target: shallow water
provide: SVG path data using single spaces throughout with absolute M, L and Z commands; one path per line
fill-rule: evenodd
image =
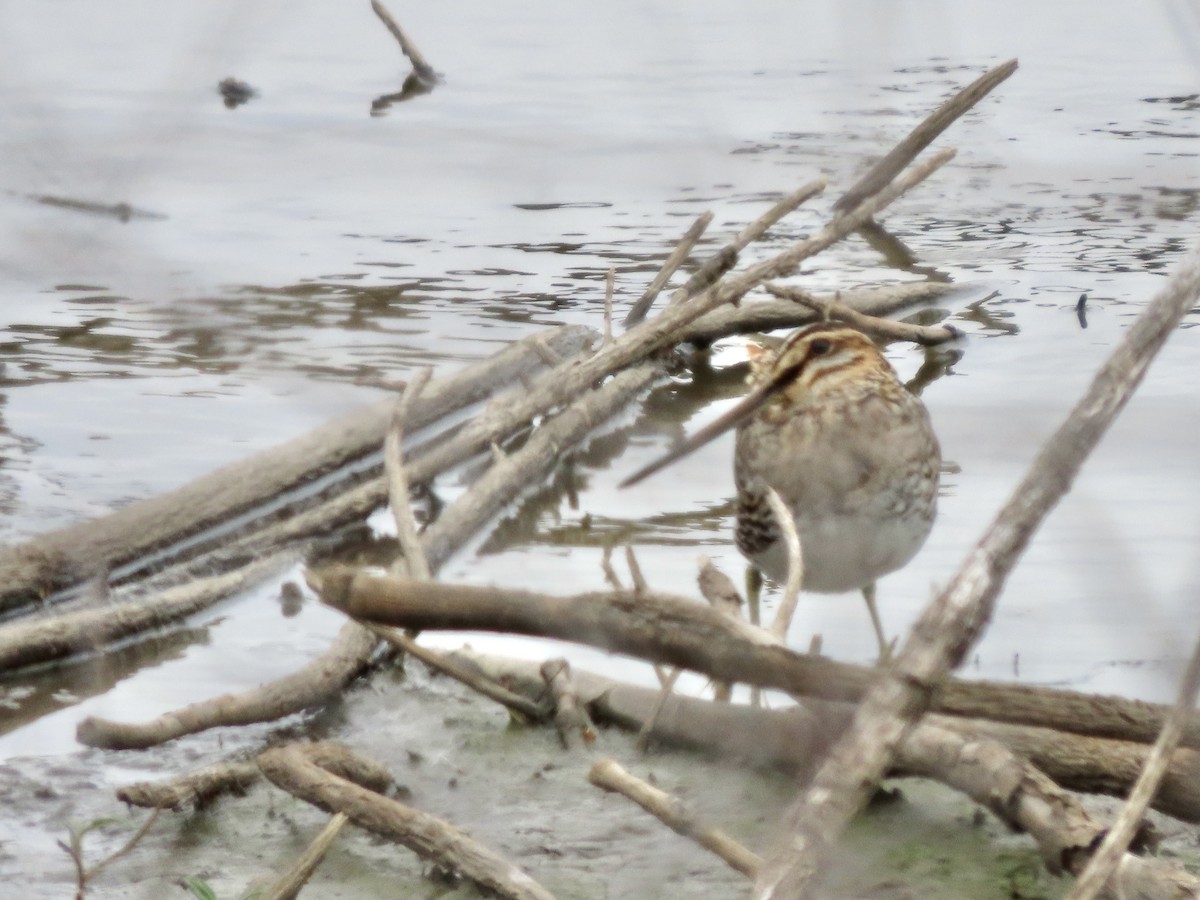
M 695 214 L 714 211 L 707 248 L 759 213 L 771 197 L 819 174 L 831 179 L 829 195 L 783 222 L 743 264 L 818 226 L 838 192 L 951 91 L 1002 60 L 1020 56 L 1021 70 L 941 139 L 959 158 L 886 215 L 885 225 L 917 256 L 915 271 L 898 271 L 857 237 L 814 260 L 797 283 L 827 289 L 925 276 L 978 285 L 987 302 L 949 306 L 950 321 L 971 335 L 962 358 L 924 393 L 953 472 L 947 478 L 936 529 L 920 556 L 879 588 L 886 626 L 899 634 L 960 560 L 1113 345 L 1192 239 L 1199 186 L 1197 17 L 1187 6 L 1166 3 L 1093 15 L 1091 4 L 779 3 L 665 5 L 534 3 L 512 13 L 481 2 L 393 11 L 446 81 L 432 93 L 369 116 L 371 99 L 398 89 L 406 66 L 367 6 L 262 4 L 182 10 L 131 0 L 104 9 L 76 1 L 0 6 L 0 25 L 17 50 L 0 62 L 1 281 L 0 535 L 12 541 L 168 489 L 380 396 L 356 377 L 402 378 L 417 365 L 449 371 L 537 328 L 566 321 L 600 325 L 605 271 L 616 267 L 618 310 L 634 300 Z M 1193 312 L 1013 577 L 970 673 L 1164 699 L 1191 645 L 1200 566 L 1199 402 L 1194 384 L 1197 315 Z M 545 495 L 443 569 L 446 579 L 591 588 L 601 585 L 599 535 L 638 524 L 639 558 L 653 585 L 689 584 L 702 551 L 735 576 L 742 568 L 729 540 L 731 481 L 714 494 L 713 472 L 728 471 L 731 442 L 717 442 L 631 495 L 614 486 L 679 433 L 669 403 L 696 402 L 689 430 L 719 413 L 703 385 L 667 387 L 645 417 L 632 413 L 613 427 L 634 429 L 628 454 L 584 453 L 576 467 L 578 506 Z M 294 618 L 281 616 L 272 583 L 220 607 L 221 621 L 148 653 L 9 688 L 15 709 L 0 757 L 65 753 L 84 714 L 140 718 L 291 671 L 324 647 L 340 620 L 311 602 Z M 875 643 L 857 598 L 805 597 L 791 639 L 801 646 L 819 631 L 831 656 L 868 661 Z M 152 212 L 128 221 L 37 201 L 49 195 Z M 215 83 L 233 73 L 260 93 L 236 111 L 222 107 Z M 894 346 L 888 354 L 906 377 L 923 361 L 918 350 Z M 583 665 L 614 669 L 603 654 L 572 650 Z M 720 366 L 741 359 L 737 341 L 717 349 Z M 1080 293 L 1089 294 L 1086 331 L 1073 311 Z M 517 651 L 540 657 L 547 649 L 522 641 Z

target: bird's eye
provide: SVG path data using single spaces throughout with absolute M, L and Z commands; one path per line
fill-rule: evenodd
M 818 356 L 823 355 L 831 349 L 831 341 L 822 338 L 814 340 L 810 343 L 809 354 L 812 356 Z

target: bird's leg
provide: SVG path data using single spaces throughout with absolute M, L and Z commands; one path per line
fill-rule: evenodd
M 749 622 L 754 625 L 760 625 L 760 597 L 764 580 L 761 570 L 752 564 L 749 564 L 746 569 L 745 582 Z
M 878 642 L 880 652 L 878 663 L 882 665 L 888 662 L 891 656 L 890 646 L 884 632 L 875 599 L 875 583 L 871 582 L 861 590 L 868 609 Z

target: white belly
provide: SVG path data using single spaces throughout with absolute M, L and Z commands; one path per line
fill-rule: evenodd
M 917 518 L 881 520 L 874 518 L 831 516 L 814 523 L 801 518 L 797 521 L 804 571 L 802 586 L 805 590 L 828 593 L 858 590 L 906 564 L 923 544 L 933 522 Z M 786 581 L 788 561 L 784 542 L 778 539 L 752 560 L 768 578 L 781 582 Z

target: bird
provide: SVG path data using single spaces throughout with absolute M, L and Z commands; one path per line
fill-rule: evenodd
M 726 413 L 623 481 L 622 487 L 638 482 L 735 427 L 734 480 L 737 493 L 735 543 L 754 569 L 779 583 L 786 580 L 789 562 L 784 537 L 766 498 L 769 487 L 776 490 L 794 517 L 803 559 L 802 589 L 820 593 L 862 591 L 879 645 L 881 662 L 889 658 L 890 648 L 876 607 L 875 586 L 877 579 L 906 565 L 924 544 L 935 520 L 941 465 L 940 447 L 924 402 L 907 389 L 878 347 L 860 330 L 835 322 L 820 322 L 794 331 L 774 350 L 758 348 L 751 358 L 750 391 Z

